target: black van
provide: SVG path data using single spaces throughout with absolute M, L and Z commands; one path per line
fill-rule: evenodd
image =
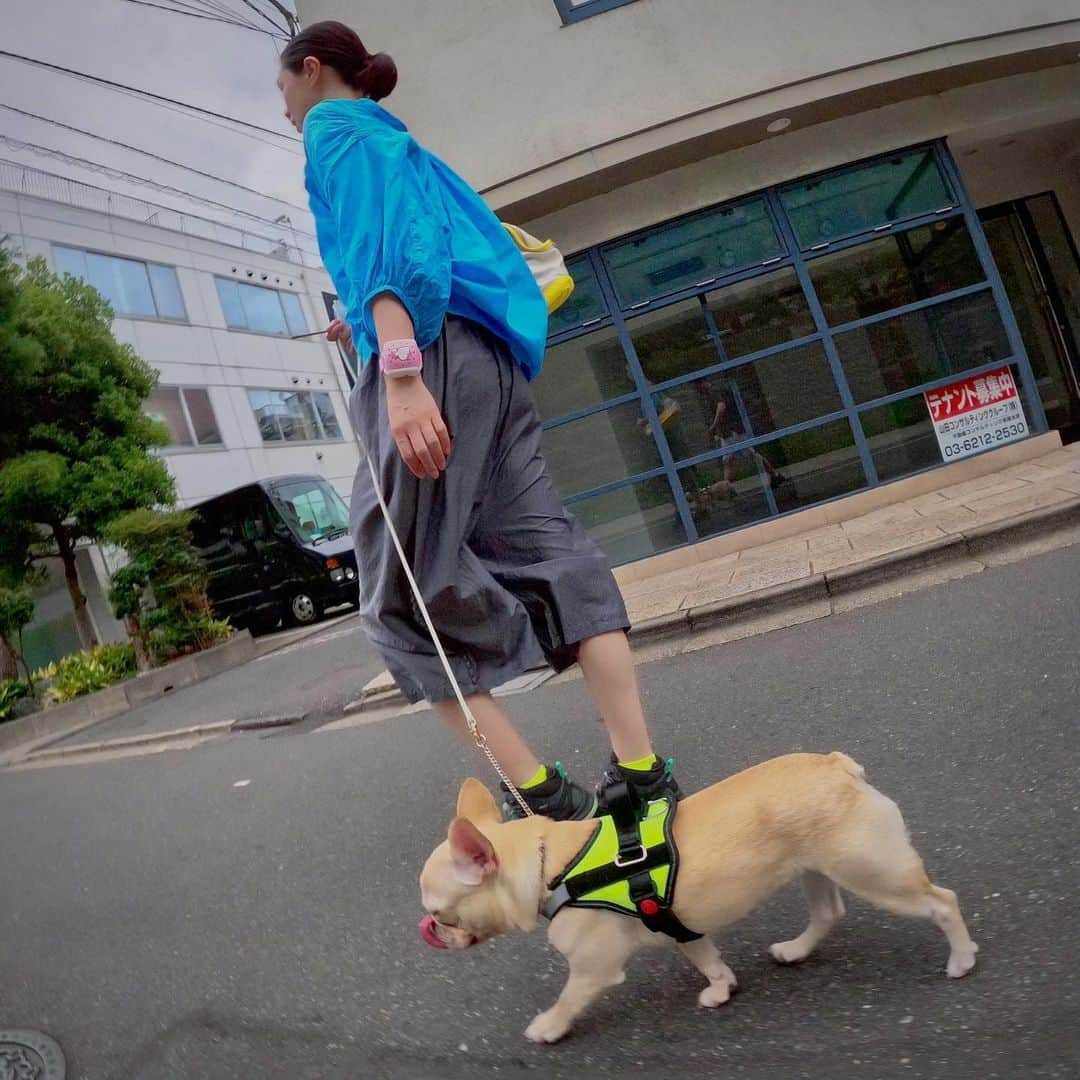
M 309 624 L 319 619 L 327 608 L 358 602 L 358 579 L 346 507 L 334 488 L 320 476 L 288 475 L 252 483 L 188 508 L 196 514 L 191 534 L 209 572 L 208 593 L 216 616 L 257 632 L 273 629 L 282 618 L 293 624 Z

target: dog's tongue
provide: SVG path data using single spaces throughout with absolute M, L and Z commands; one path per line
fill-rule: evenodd
M 437 935 L 435 931 L 435 922 L 432 915 L 428 914 L 419 921 L 419 931 L 422 938 L 428 945 L 440 949 L 447 949 L 448 947 Z

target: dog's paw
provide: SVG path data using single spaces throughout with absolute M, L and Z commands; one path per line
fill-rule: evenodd
M 809 955 L 809 951 L 797 939 L 776 943 L 770 946 L 769 953 L 774 960 L 782 964 L 794 964 L 802 961 Z
M 947 965 L 946 974 L 951 978 L 961 978 L 972 970 L 975 966 L 978 947 L 977 943 L 971 942 L 970 948 L 954 949 L 951 953 Z
M 557 1014 L 557 1010 L 553 1008 L 536 1016 L 525 1031 L 526 1038 L 536 1043 L 548 1044 L 556 1042 L 563 1038 L 570 1029 L 571 1024 Z
M 733 980 L 731 983 L 712 983 L 700 992 L 697 1003 L 703 1008 L 716 1008 L 726 1003 L 730 1000 L 732 992 L 737 988 Z

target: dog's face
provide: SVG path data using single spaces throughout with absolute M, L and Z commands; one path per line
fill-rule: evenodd
M 537 923 L 540 886 L 539 852 L 535 837 L 524 837 L 503 825 L 495 798 L 477 779 L 467 779 L 459 792 L 456 818 L 450 824 L 447 838 L 429 857 L 420 876 L 422 902 L 427 914 L 420 924 L 421 935 L 428 944 L 438 948 L 464 949 L 512 929 L 531 930 Z

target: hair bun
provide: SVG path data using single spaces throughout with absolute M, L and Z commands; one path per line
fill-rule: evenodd
M 384 52 L 369 55 L 361 74 L 362 88 L 367 97 L 378 101 L 388 96 L 395 89 L 398 79 L 397 67 L 390 55 Z

